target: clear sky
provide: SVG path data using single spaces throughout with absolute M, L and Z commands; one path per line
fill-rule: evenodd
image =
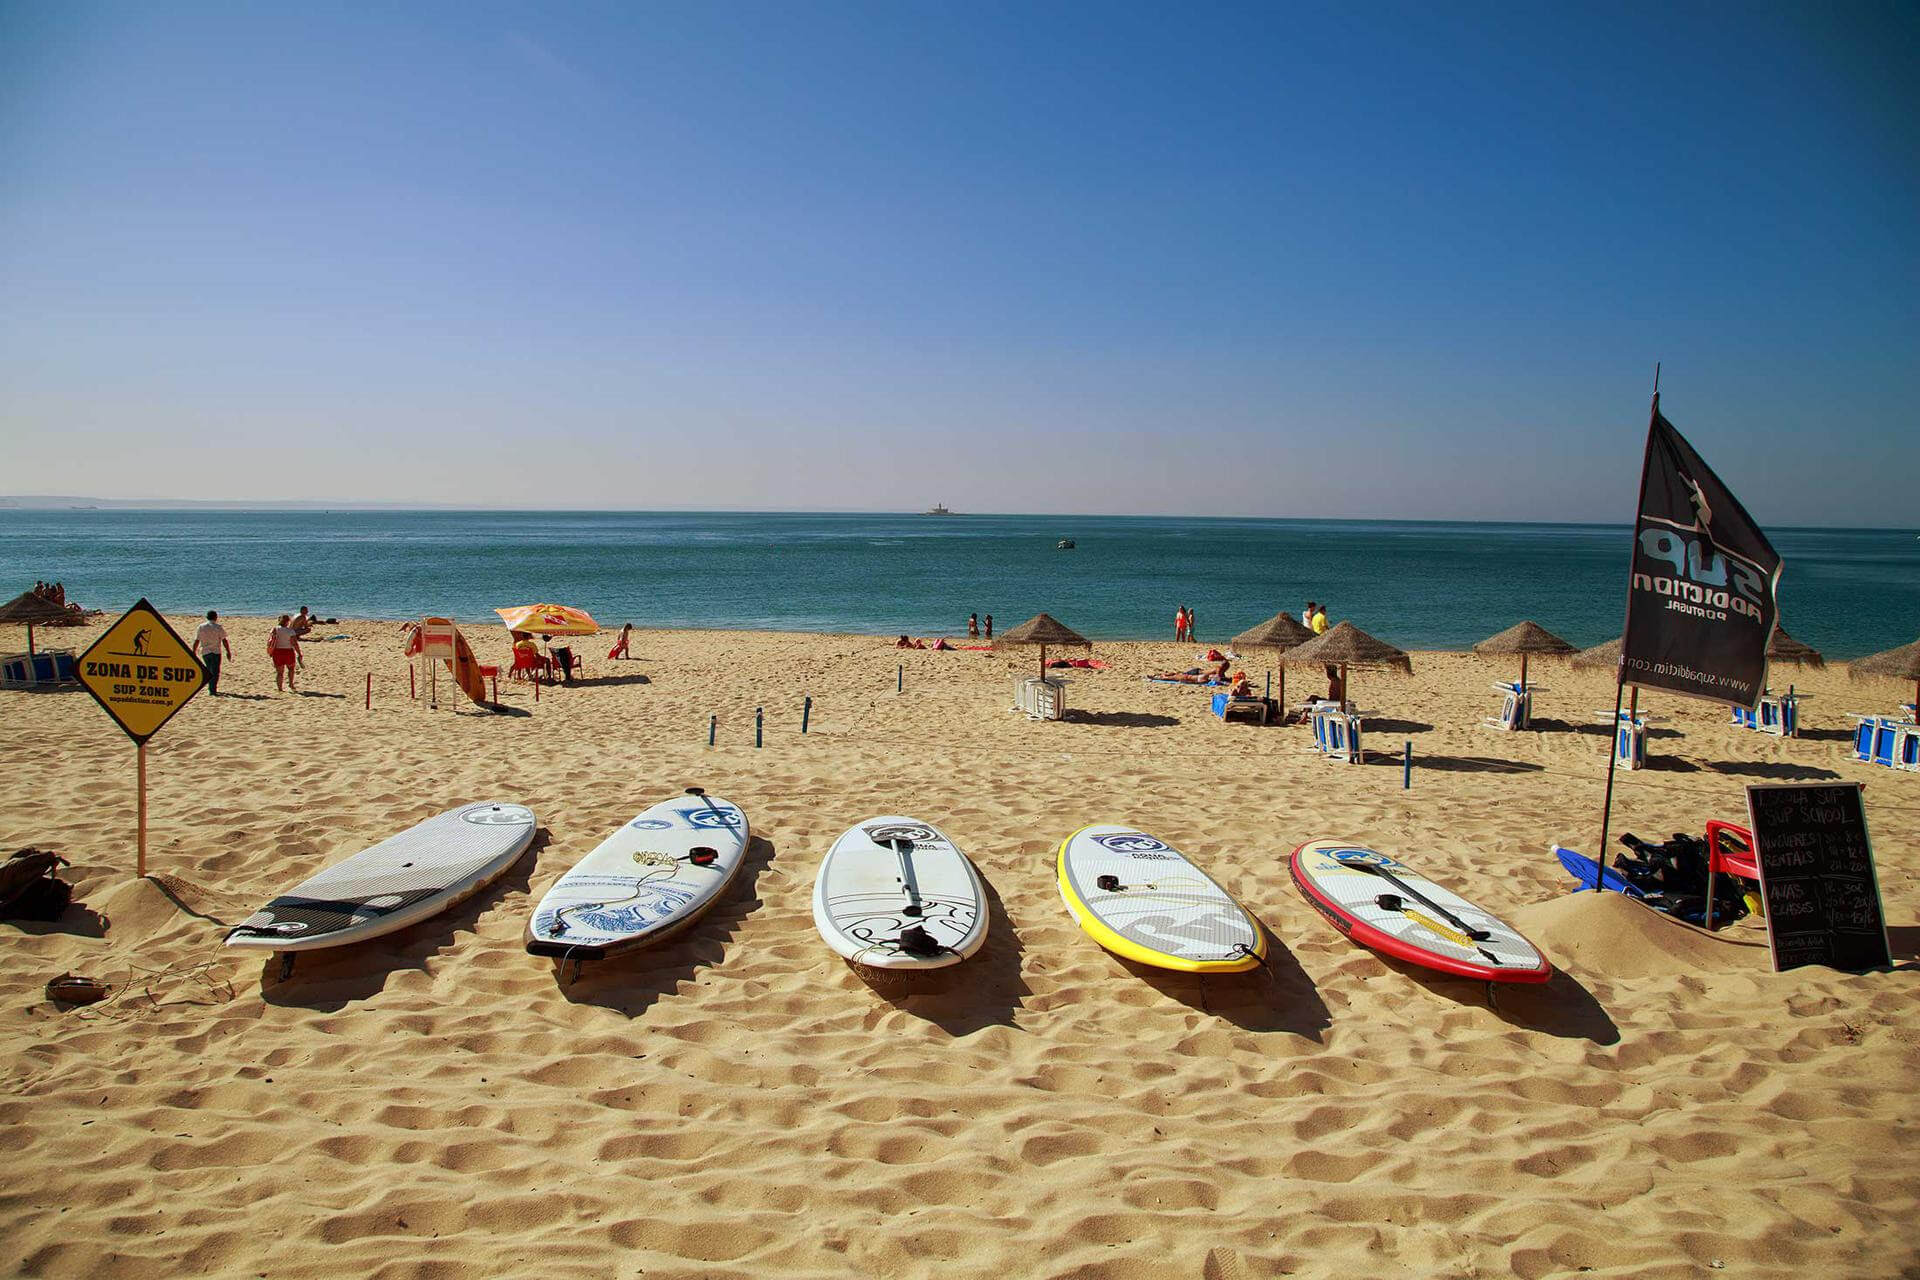
M 1663 408 L 1765 524 L 1911 524 L 1920 447 L 1920 10 L 1911 5 L 1166 5 L 1027 3 L 112 4 L 0 0 L 0 492 L 621 507 L 845 508 L 1601 520 L 1630 519 L 1654 361 L 1665 361 Z

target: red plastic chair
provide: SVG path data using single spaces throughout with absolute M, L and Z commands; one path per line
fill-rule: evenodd
M 537 680 L 550 676 L 550 663 L 546 658 L 536 652 L 531 652 L 515 649 L 513 653 L 513 662 L 508 673 L 510 679 L 532 679 Z
M 1752 834 L 1749 829 L 1730 823 L 1715 820 L 1707 822 L 1706 837 L 1708 848 L 1708 881 L 1706 927 L 1714 929 L 1713 914 L 1715 879 L 1718 874 L 1733 875 L 1758 882 L 1759 877 Z

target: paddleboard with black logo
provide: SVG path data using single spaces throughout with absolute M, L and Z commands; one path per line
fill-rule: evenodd
M 815 924 L 824 940 L 840 955 L 861 965 L 888 969 L 932 969 L 955 964 L 980 950 L 988 929 L 985 885 L 969 858 L 935 826 L 917 819 L 895 816 L 868 819 L 849 829 L 836 840 L 819 866 L 813 900 Z
M 1481 908 L 1381 852 L 1347 841 L 1323 839 L 1303 843 L 1290 857 L 1290 872 L 1301 893 L 1337 928 L 1357 942 L 1388 955 L 1446 973 L 1489 981 L 1535 983 L 1550 979 L 1551 964 L 1522 934 Z
M 1244 971 L 1260 964 L 1267 951 L 1265 932 L 1230 894 L 1178 851 L 1157 838 L 1125 825 L 1096 824 L 1075 831 L 1058 848 L 1058 885 L 1065 906 L 1083 930 L 1115 954 L 1140 963 L 1186 972 L 1221 973 Z
M 690 926 L 708 911 L 733 882 L 744 863 L 751 836 L 748 819 L 736 805 L 696 789 L 648 808 L 609 836 L 556 881 L 534 909 L 526 931 L 526 947 L 531 954 L 583 961 L 602 958 L 661 941 Z
M 290 953 L 315 950 L 364 941 L 400 930 L 460 903 L 503 875 L 531 845 L 536 831 L 536 818 L 529 808 L 508 802 L 464 805 L 426 820 L 322 871 L 276 897 L 228 933 L 225 945 Z

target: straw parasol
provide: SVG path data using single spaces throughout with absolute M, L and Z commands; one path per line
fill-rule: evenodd
M 1528 619 L 1472 646 L 1474 653 L 1485 656 L 1506 656 L 1517 655 L 1521 658 L 1520 685 L 1525 689 L 1528 659 L 1530 655 L 1553 656 L 1566 656 L 1575 653 L 1574 646 Z
M 0 623 L 24 624 L 27 628 L 28 651 L 30 656 L 34 653 L 33 626 L 65 621 L 71 616 L 70 610 L 28 590 L 0 607 Z
M 1824 658 L 1818 651 L 1788 635 L 1783 628 L 1776 626 L 1765 655 L 1770 662 L 1789 663 L 1816 668 L 1824 667 Z
M 1040 674 L 1044 679 L 1046 672 L 1046 651 L 1048 647 L 1076 647 L 1091 648 L 1090 642 L 1046 613 L 1043 612 L 1005 633 L 994 642 L 995 648 L 1019 646 L 1038 645 L 1040 649 Z
M 1285 652 L 1280 659 L 1286 665 L 1326 665 L 1339 667 L 1339 682 L 1344 691 L 1346 683 L 1346 670 L 1349 666 L 1397 670 L 1407 674 L 1412 673 L 1411 660 L 1405 652 L 1360 630 L 1349 621 L 1343 621 L 1324 633 Z
M 1314 638 L 1313 631 L 1284 611 L 1262 623 L 1239 634 L 1229 643 L 1236 648 L 1272 647 L 1278 655 Z M 1280 685 L 1279 705 L 1285 706 L 1285 666 L 1282 662 L 1279 667 Z
M 1619 668 L 1622 646 L 1622 638 L 1618 637 L 1577 653 L 1572 657 L 1572 665 L 1577 668 L 1600 668 L 1615 669 Z
M 1849 663 L 1849 677 L 1878 676 L 1915 680 L 1916 715 L 1920 717 L 1920 639 L 1915 642 Z

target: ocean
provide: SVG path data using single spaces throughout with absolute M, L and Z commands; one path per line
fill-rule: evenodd
M 1176 606 L 1193 607 L 1201 641 L 1222 641 L 1284 608 L 1297 616 L 1307 599 L 1404 649 L 1459 649 L 1529 617 L 1581 647 L 1619 634 L 1630 531 L 1622 526 L 1080 516 L 606 512 L 13 510 L 0 510 L 0 597 L 44 579 L 63 581 L 69 599 L 116 613 L 144 595 L 165 611 L 272 614 L 309 604 L 321 616 L 405 619 L 432 612 L 475 623 L 496 623 L 495 606 L 554 601 L 586 608 L 604 625 L 963 636 L 968 613 L 991 614 L 1001 632 L 1044 609 L 1091 639 L 1171 639 Z M 1831 658 L 1844 660 L 1912 641 L 1920 630 L 1920 543 L 1913 530 L 1769 529 L 1783 560 L 1782 625 Z

